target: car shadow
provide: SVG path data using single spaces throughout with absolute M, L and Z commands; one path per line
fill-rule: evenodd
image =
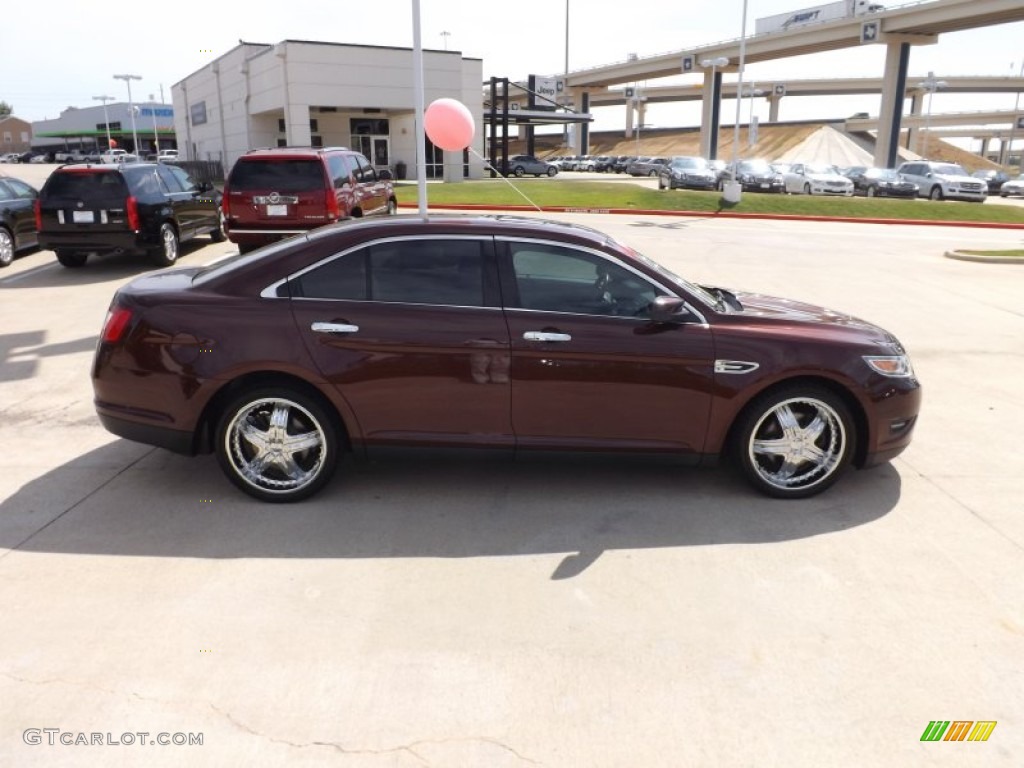
M 98 334 L 69 341 L 45 344 L 46 330 L 38 330 L 12 333 L 0 333 L 0 382 L 30 379 L 36 375 L 40 359 L 89 351 L 94 351 L 98 340 Z
M 79 268 L 64 268 L 58 263 L 54 254 L 48 251 L 43 253 L 47 261 L 18 274 L 8 275 L 0 274 L 0 289 L 14 290 L 47 287 L 74 286 L 119 281 L 160 269 L 151 262 L 148 256 L 123 253 L 90 256 L 85 265 Z M 209 237 L 201 236 L 180 245 L 179 260 L 184 258 L 210 244 Z M 5 281 L 5 277 L 14 278 Z
M 454 459 L 427 454 L 357 462 L 346 458 L 331 484 L 315 498 L 292 505 L 262 504 L 242 494 L 223 477 L 213 456 L 190 458 L 117 439 L 30 481 L 0 505 L 0 547 L 26 552 L 153 557 L 226 558 L 454 558 L 565 554 L 550 578 L 567 579 L 582 573 L 607 551 L 741 544 L 768 544 L 837 533 L 875 521 L 893 509 L 900 497 L 902 479 L 891 465 L 849 474 L 831 491 L 804 501 L 780 501 L 757 495 L 730 472 L 626 461 L 545 459 L 514 461 L 486 458 Z

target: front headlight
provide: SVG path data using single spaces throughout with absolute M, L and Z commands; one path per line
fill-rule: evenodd
M 884 376 L 904 378 L 914 376 L 914 372 L 908 355 L 885 355 L 883 356 L 863 356 L 864 361 L 876 372 Z

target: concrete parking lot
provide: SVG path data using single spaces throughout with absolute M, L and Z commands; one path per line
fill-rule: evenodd
M 908 347 L 925 389 L 923 412 L 912 448 L 888 466 L 849 475 L 825 495 L 793 504 L 758 497 L 730 473 L 613 461 L 544 460 L 518 464 L 421 456 L 345 467 L 324 494 L 295 507 L 261 505 L 233 490 L 210 456 L 190 459 L 113 438 L 95 420 L 88 365 L 113 290 L 149 267 L 137 259 L 116 256 L 67 271 L 46 251 L 23 256 L 0 274 L 0 443 L 5 447 L 0 487 L 0 765 L 23 766 L 610 766 L 1017 766 L 1024 751 L 1024 458 L 1019 437 L 1024 431 L 1024 268 L 944 260 L 950 248 L 1021 248 L 1024 231 L 579 214 L 559 217 L 602 229 L 695 281 L 801 298 L 871 319 L 895 333 Z M 933 720 L 997 721 L 986 743 L 920 742 Z M 200 264 L 234 249 L 204 242 L 185 247 L 184 264 Z M 149 744 L 160 734 L 201 734 L 202 745 Z

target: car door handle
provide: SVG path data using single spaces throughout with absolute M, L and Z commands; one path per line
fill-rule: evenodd
M 524 340 L 530 341 L 553 342 L 564 342 L 571 341 L 571 335 L 562 333 L 550 332 L 525 332 L 523 335 Z
M 315 322 L 311 326 L 311 331 L 319 333 L 355 333 L 359 331 L 359 326 L 345 323 Z

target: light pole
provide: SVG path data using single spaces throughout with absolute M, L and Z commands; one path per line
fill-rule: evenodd
M 107 149 L 111 149 L 111 136 L 108 112 L 107 107 L 107 102 L 115 100 L 115 97 L 103 95 L 104 96 L 97 96 L 91 97 L 95 100 L 101 101 L 103 104 L 107 142 Z
M 756 88 L 754 83 L 752 82 L 744 95 L 749 97 L 748 135 L 748 145 L 752 147 L 756 142 L 756 128 L 754 122 L 754 116 L 753 112 L 754 106 L 754 98 L 763 95 L 764 91 Z
M 443 39 L 444 43 L 444 50 L 447 51 L 448 49 L 448 39 L 451 35 L 451 33 L 445 30 L 440 33 L 440 35 Z
M 740 41 L 736 106 L 736 115 L 734 127 L 733 160 L 733 180 L 735 178 L 738 161 L 739 143 L 739 127 L 741 115 L 741 95 L 743 91 L 743 82 L 745 62 L 746 24 L 748 0 L 744 0 L 742 8 L 741 36 Z M 737 202 L 739 198 L 739 191 L 737 191 Z
M 150 94 L 149 98 L 152 105 L 151 110 L 153 124 L 154 144 L 154 150 L 159 160 L 159 141 L 156 116 L 156 104 L 154 94 Z
M 130 74 L 124 74 L 118 75 L 114 74 L 113 78 L 125 81 L 127 85 L 129 106 L 129 111 L 131 115 L 133 140 L 134 146 L 134 151 L 137 156 L 138 153 L 138 141 L 135 117 L 130 84 L 131 80 L 142 80 L 141 76 Z
M 930 119 L 932 108 L 932 100 L 935 92 L 939 89 L 944 88 L 948 85 L 946 81 L 935 79 L 934 72 L 929 71 L 926 79 L 918 85 L 928 93 L 928 102 L 926 112 L 925 132 L 924 151 L 922 155 L 926 160 L 928 156 L 928 149 L 930 142 Z

